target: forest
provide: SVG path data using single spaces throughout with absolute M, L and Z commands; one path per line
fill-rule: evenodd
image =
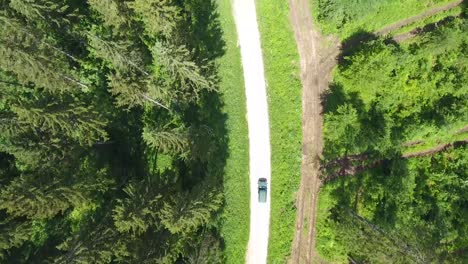
M 320 193 L 317 226 L 317 249 L 324 260 L 347 263 L 466 263 L 468 259 L 468 173 L 467 129 L 468 119 L 468 23 L 465 15 L 454 17 L 408 41 L 397 43 L 392 38 L 379 37 L 369 33 L 366 41 L 342 52 L 328 92 L 323 95 L 324 115 L 324 151 L 322 161 L 324 185 Z
M 93 0 L 83 1 L 61 0 L 0 0 L 0 263 L 223 263 L 223 240 L 219 234 L 223 201 L 223 171 L 227 156 L 225 118 L 222 109 L 216 60 L 224 53 L 224 44 L 214 1 L 198 0 Z

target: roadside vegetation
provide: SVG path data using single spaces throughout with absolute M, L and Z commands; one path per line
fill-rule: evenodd
M 224 100 L 224 105 L 223 109 L 226 116 L 226 126 L 228 138 L 228 152 L 225 169 L 223 190 L 225 197 L 225 202 L 222 215 L 221 234 L 224 241 L 225 260 L 227 264 L 231 263 L 235 264 L 244 262 L 249 236 L 250 213 L 249 162 L 248 133 L 246 115 L 246 101 L 242 67 L 239 47 L 237 45 L 237 35 L 232 10 L 232 0 L 217 1 L 220 18 L 221 26 L 226 44 L 225 53 L 219 61 L 220 91 Z
M 290 253 L 294 232 L 294 225 L 296 216 L 295 201 L 295 193 L 298 189 L 300 178 L 302 132 L 301 131 L 301 117 L 302 113 L 301 100 L 301 85 L 299 75 L 299 60 L 292 30 L 289 23 L 289 9 L 287 1 L 272 0 L 260 0 L 256 2 L 260 34 L 261 38 L 266 77 L 270 120 L 271 150 L 272 155 L 271 160 L 272 167 L 270 232 L 268 254 L 268 263 L 284 263 Z
M 395 35 L 410 32 L 414 30 L 419 29 L 423 30 L 425 26 L 429 25 L 434 24 L 442 23 L 447 19 L 461 15 L 463 11 L 463 7 L 462 6 L 458 6 L 453 8 L 428 17 L 424 19 L 419 20 L 402 27 L 390 32 L 389 35 Z
M 422 156 L 403 158 L 403 154 L 429 149 L 441 143 L 466 140 L 466 132 L 462 130 L 468 123 L 468 62 L 467 37 L 468 23 L 463 15 L 447 22 L 406 42 L 400 43 L 374 36 L 341 57 L 328 92 L 324 97 L 324 139 L 323 168 L 325 184 L 320 193 L 317 229 L 317 250 L 325 260 L 343 263 L 350 261 L 376 263 L 465 263 L 468 259 L 466 250 L 468 226 L 467 217 L 468 190 L 466 169 L 468 164 L 466 142 L 453 145 L 441 151 Z
M 446 4 L 453 1 L 447 0 L 401 0 L 397 1 L 391 0 L 366 0 L 357 2 L 353 0 L 333 1 L 335 0 L 316 0 L 311 4 L 313 15 L 318 22 L 324 34 L 334 34 L 342 39 L 346 39 L 360 32 L 372 32 L 403 19 L 419 14 L 424 11 L 434 7 Z
M 221 28 L 215 1 L 198 0 L 176 1 L 169 0 L 157 1 L 137 0 L 125 1 L 103 0 L 73 1 L 40 0 L 36 1 L 0 0 L 0 195 L 0 263 L 225 263 L 224 238 L 228 257 L 243 260 L 249 225 L 234 227 L 236 219 L 240 225 L 248 222 L 248 189 L 247 138 L 242 76 L 228 1 L 223 2 L 219 10 L 226 16 Z M 228 33 L 227 44 L 223 41 L 223 29 Z

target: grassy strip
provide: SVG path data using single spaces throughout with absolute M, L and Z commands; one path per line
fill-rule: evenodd
M 310 4 L 314 17 L 325 34 L 337 34 L 341 39 L 345 39 L 356 33 L 364 31 L 367 32 L 372 32 L 403 19 L 417 15 L 429 9 L 447 4 L 449 0 L 402 0 L 398 1 L 392 0 L 365 1 L 361 3 L 357 3 L 351 0 L 336 1 L 328 0 L 310 0 Z
M 269 106 L 272 156 L 271 209 L 270 233 L 268 263 L 284 263 L 291 250 L 291 243 L 293 238 L 296 213 L 294 205 L 296 192 L 300 181 L 301 147 L 302 134 L 301 129 L 301 117 L 302 113 L 301 100 L 301 84 L 299 76 L 299 60 L 294 37 L 289 21 L 289 8 L 287 1 L 277 0 L 257 0 L 257 14 L 261 36 L 267 84 L 267 89 Z
M 424 143 L 409 147 L 404 148 L 403 153 L 404 154 L 412 153 L 432 148 L 440 144 L 444 144 L 468 138 L 468 132 L 457 134 L 458 131 L 466 126 L 467 122 L 463 120 L 461 121 L 455 122 L 442 127 L 423 126 L 416 130 L 416 135 L 412 136 L 410 140 L 404 140 L 407 142 L 411 141 L 420 140 L 424 141 Z
M 390 35 L 395 35 L 405 33 L 407 33 L 417 28 L 421 28 L 425 26 L 426 25 L 440 21 L 448 17 L 453 16 L 457 16 L 461 14 L 462 10 L 461 6 L 458 6 L 454 8 L 437 14 L 426 18 L 422 20 L 415 22 L 400 28 L 396 30 L 391 32 Z
M 219 61 L 219 74 L 221 78 L 220 88 L 225 102 L 224 111 L 227 116 L 226 124 L 229 138 L 228 149 L 229 156 L 226 162 L 224 181 L 225 204 L 221 230 L 221 234 L 225 243 L 225 249 L 226 263 L 244 263 L 249 234 L 249 225 L 250 199 L 249 184 L 248 135 L 246 115 L 246 102 L 242 67 L 241 64 L 240 51 L 237 45 L 237 35 L 231 7 L 231 0 L 222 0 L 217 2 L 221 25 L 226 43 L 226 53 Z
M 340 243 L 336 243 L 337 237 L 336 233 L 329 226 L 329 218 L 331 214 L 330 209 L 336 206 L 337 201 L 332 195 L 334 188 L 332 183 L 322 187 L 319 194 L 316 229 L 317 230 L 316 241 L 316 249 L 320 256 L 322 260 L 329 262 L 338 263 L 347 263 L 348 259 L 346 250 Z

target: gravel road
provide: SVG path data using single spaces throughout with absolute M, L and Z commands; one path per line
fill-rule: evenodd
M 263 62 L 254 0 L 234 0 L 234 13 L 241 52 L 242 62 L 244 74 L 247 103 L 247 114 L 249 133 L 250 188 L 251 197 L 250 208 L 250 234 L 246 259 L 246 263 L 251 264 L 261 264 L 266 263 L 267 256 L 269 232 L 271 180 L 270 179 L 271 170 L 270 161 L 270 144 L 268 110 L 265 80 Z M 266 178 L 268 181 L 268 194 L 266 203 L 258 203 L 258 197 L 257 184 L 258 178 Z

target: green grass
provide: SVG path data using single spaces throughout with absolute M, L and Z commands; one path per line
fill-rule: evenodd
M 463 133 L 459 134 L 457 133 L 460 129 L 464 128 L 467 124 L 467 120 L 461 120 L 456 122 L 450 123 L 442 127 L 438 127 L 427 125 L 419 126 L 417 130 L 414 128 L 414 134 L 410 136 L 406 142 L 418 140 L 424 141 L 424 143 L 404 148 L 403 154 L 421 151 L 432 148 L 440 144 L 444 144 L 468 138 L 468 132 Z
M 346 249 L 340 244 L 336 242 L 337 238 L 335 233 L 329 225 L 330 210 L 336 205 L 337 201 L 333 198 L 331 193 L 333 190 L 333 183 L 325 186 L 321 188 L 319 195 L 316 228 L 317 232 L 316 241 L 316 249 L 322 259 L 328 262 L 339 263 L 347 263 L 348 261 Z
M 395 35 L 409 32 L 417 28 L 421 28 L 425 26 L 426 25 L 440 21 L 448 17 L 453 16 L 457 16 L 461 14 L 462 10 L 461 6 L 458 6 L 454 8 L 437 14 L 426 18 L 407 25 L 396 30 L 391 32 L 390 35 Z
M 249 234 L 249 217 L 250 207 L 248 145 L 248 134 L 246 116 L 246 104 L 243 74 L 240 55 L 240 51 L 237 45 L 237 35 L 231 9 L 231 0 L 222 0 L 217 2 L 221 25 L 226 43 L 226 53 L 219 61 L 219 75 L 221 78 L 220 88 L 225 102 L 224 111 L 227 115 L 227 120 L 226 124 L 229 138 L 228 149 L 229 155 L 226 163 L 224 181 L 225 206 L 222 218 L 221 234 L 225 243 L 226 264 L 244 263 Z
M 345 39 L 360 31 L 373 32 L 398 21 L 421 13 L 428 9 L 451 2 L 450 0 L 401 0 L 397 1 L 393 0 L 363 0 L 358 3 L 354 0 L 343 0 L 339 1 L 329 0 L 315 0 L 310 2 L 314 17 L 321 27 L 322 31 L 326 34 L 337 34 L 341 39 Z
M 287 258 L 290 254 L 296 216 L 296 210 L 294 206 L 296 192 L 300 181 L 301 147 L 302 134 L 301 129 L 301 85 L 299 77 L 299 60 L 294 37 L 289 21 L 289 8 L 287 1 L 275 0 L 257 0 L 257 15 L 262 44 L 266 78 L 269 108 L 272 157 L 271 206 L 270 235 L 268 253 L 268 263 L 285 263 Z

